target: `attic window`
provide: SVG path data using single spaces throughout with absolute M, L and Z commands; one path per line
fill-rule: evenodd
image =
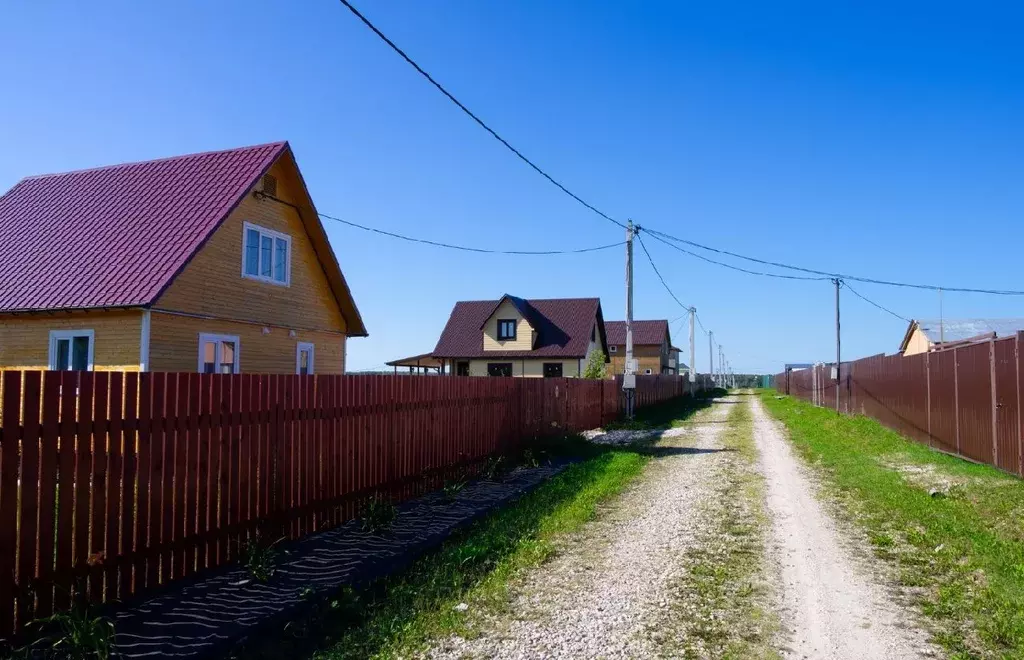
M 273 175 L 267 174 L 262 177 L 262 192 L 268 195 L 276 197 L 277 193 L 277 179 Z
M 516 319 L 499 319 L 497 323 L 497 338 L 499 341 L 514 340 L 516 339 Z
M 617 351 L 617 345 L 610 345 L 609 348 L 610 353 L 616 353 Z
M 290 282 L 290 239 L 288 235 L 245 222 L 243 232 L 243 254 L 242 277 L 288 286 Z

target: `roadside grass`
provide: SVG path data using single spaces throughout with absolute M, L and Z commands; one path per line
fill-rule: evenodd
M 546 562 L 557 553 L 556 539 L 577 530 L 594 517 L 599 504 L 621 492 L 640 474 L 650 457 L 641 447 L 601 447 L 580 441 L 557 448 L 582 460 L 506 508 L 499 510 L 450 538 L 440 549 L 418 560 L 409 569 L 360 592 L 349 590 L 317 607 L 308 618 L 288 624 L 283 631 L 270 631 L 233 655 L 240 658 L 316 658 L 323 659 L 408 657 L 422 651 L 429 641 L 453 635 L 474 636 L 474 620 L 484 612 L 500 613 L 509 606 L 508 583 L 523 571 Z M 670 402 L 677 418 L 684 419 L 706 405 L 686 398 Z
M 787 426 L 792 444 L 821 473 L 826 490 L 865 528 L 877 555 L 891 562 L 902 585 L 932 622 L 935 638 L 955 658 L 1024 657 L 1024 481 L 987 466 L 974 464 L 933 450 L 905 438 L 867 417 L 844 417 L 790 397 L 777 398 L 771 390 L 760 394 L 767 409 Z
M 666 650 L 671 650 L 686 658 L 779 658 L 772 645 L 779 623 L 768 600 L 771 595 L 765 579 L 765 547 L 768 519 L 763 504 L 764 482 L 755 467 L 757 453 L 753 438 L 752 416 L 743 394 L 739 404 L 733 406 L 720 437 L 725 448 L 733 450 L 727 462 L 714 477 L 716 495 L 702 514 L 711 522 L 685 558 L 687 571 L 673 587 L 675 640 L 664 640 Z

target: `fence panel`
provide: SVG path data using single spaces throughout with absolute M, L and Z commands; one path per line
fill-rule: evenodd
M 517 452 L 527 440 L 598 427 L 619 415 L 621 380 L 381 377 L 4 371 L 0 380 L 0 637 L 10 636 L 31 620 L 69 607 L 74 594 L 99 602 L 117 601 L 236 559 L 242 543 L 259 531 L 296 538 L 343 522 L 358 514 L 361 500 L 377 492 L 398 500 L 417 495 L 501 452 Z M 638 376 L 637 406 L 658 403 L 691 390 L 681 377 Z
M 996 340 L 993 344 L 993 365 L 995 380 L 995 402 L 996 414 L 995 427 L 996 439 L 995 446 L 997 466 L 1007 471 L 1021 474 L 1020 459 L 1018 406 L 1019 396 L 1017 385 L 1017 337 Z
M 980 462 L 993 463 L 993 418 L 992 379 L 990 363 L 991 357 L 990 343 L 986 342 L 954 349 L 956 360 L 959 452 L 964 455 Z

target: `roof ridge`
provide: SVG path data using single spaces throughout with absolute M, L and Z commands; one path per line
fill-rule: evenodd
M 269 147 L 275 147 L 282 148 L 289 145 L 287 140 L 279 141 L 224 149 L 210 150 L 192 153 L 148 159 L 139 160 L 70 170 L 59 172 L 45 173 L 25 176 L 17 182 L 15 186 L 22 182 L 98 171 L 114 170 L 126 167 L 177 160 L 188 158 L 254 150 Z

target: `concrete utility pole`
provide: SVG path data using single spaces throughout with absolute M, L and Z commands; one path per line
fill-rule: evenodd
M 715 379 L 714 364 L 713 339 L 713 331 L 708 331 L 709 345 L 709 378 L 711 378 L 713 384 Z
M 695 322 L 696 308 L 692 306 L 689 310 L 690 314 L 689 337 L 690 362 L 689 367 L 689 383 L 694 383 L 696 379 L 695 372 Z
M 721 344 L 719 344 L 719 349 L 718 384 L 720 388 L 725 386 L 723 366 L 724 364 L 724 353 L 723 348 Z
M 633 239 L 635 234 L 631 218 L 627 221 L 626 236 L 626 315 L 625 319 L 626 333 L 626 351 L 623 387 L 625 397 L 626 419 L 634 419 L 635 371 L 633 364 L 633 339 L 631 326 L 633 310 Z
M 841 345 L 840 322 L 840 292 L 841 280 L 834 277 L 833 282 L 835 286 L 835 312 L 836 334 L 836 350 L 835 385 L 836 390 L 835 407 L 837 414 L 840 412 L 840 382 L 841 360 Z

